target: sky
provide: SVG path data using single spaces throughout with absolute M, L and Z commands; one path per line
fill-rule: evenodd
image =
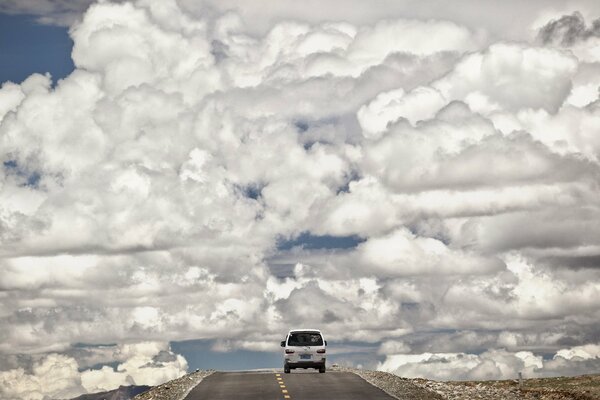
M 329 362 L 433 379 L 506 379 L 591 373 L 600 371 L 600 131 L 600 3 L 594 0 L 478 1 L 331 1 L 152 0 L 118 1 L 0 1 L 0 399 L 69 398 L 129 384 L 156 385 L 197 368 L 232 370 L 282 366 L 279 343 L 290 328 L 319 328 L 327 338 Z

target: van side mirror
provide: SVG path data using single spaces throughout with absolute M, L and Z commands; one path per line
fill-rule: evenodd
M 285 347 L 285 341 L 281 341 L 280 344 L 281 347 Z
M 327 342 L 325 339 L 324 344 L 326 346 L 327 346 Z

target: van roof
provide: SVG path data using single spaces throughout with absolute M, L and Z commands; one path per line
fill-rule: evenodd
M 320 330 L 316 329 L 307 328 L 305 329 L 292 329 L 288 332 L 316 332 L 321 333 Z

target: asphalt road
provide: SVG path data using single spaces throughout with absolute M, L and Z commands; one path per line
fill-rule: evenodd
M 358 376 L 349 372 L 306 373 L 293 371 L 289 374 L 268 372 L 217 372 L 207 377 L 189 393 L 185 400 L 235 400 L 239 399 L 250 400 L 343 400 L 389 400 L 394 399 L 378 388 L 371 385 Z

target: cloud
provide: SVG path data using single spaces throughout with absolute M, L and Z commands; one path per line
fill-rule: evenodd
M 600 346 L 591 344 L 592 345 L 578 346 L 573 348 L 567 349 L 562 349 L 557 352 L 554 358 L 561 357 L 565 359 L 570 360 L 576 358 L 584 360 L 598 358 L 600 358 Z
M 2 382 L 2 390 L 0 394 L 4 398 L 16 398 L 43 399 L 46 395 L 64 398 L 68 398 L 76 396 L 82 391 L 79 381 L 79 374 L 77 368 L 77 364 L 74 359 L 57 354 L 50 354 L 38 363 L 34 364 L 32 374 L 27 374 L 22 368 L 0 372 L 0 382 Z
M 125 360 L 115 368 L 105 366 L 98 370 L 86 370 L 81 375 L 82 385 L 88 393 L 109 390 L 122 385 L 144 385 L 153 386 L 179 377 L 185 374 L 188 366 L 186 360 L 180 355 L 172 353 L 167 344 L 155 342 L 144 342 L 133 344 L 123 345 L 117 351 L 116 357 Z
M 532 353 L 511 354 L 501 350 L 491 350 L 480 355 L 457 353 L 441 353 L 435 354 L 429 353 L 410 355 L 396 355 L 388 356 L 385 361 L 378 366 L 379 369 L 410 378 L 424 377 L 437 380 L 447 380 L 451 379 L 462 380 L 483 380 L 492 378 L 509 379 L 513 378 L 522 370 L 525 376 L 530 376 L 536 366 L 541 363 L 541 357 L 537 358 Z
M 576 12 L 571 15 L 565 15 L 558 19 L 550 21 L 539 30 L 539 38 L 544 44 L 555 43 L 565 46 L 569 46 L 580 40 L 586 40 L 592 37 L 600 37 L 600 19 L 593 21 L 590 27 L 586 27 L 585 21 L 581 13 Z
M 367 137 L 371 137 L 386 130 L 388 125 L 401 118 L 406 118 L 413 126 L 419 121 L 425 119 L 431 119 L 447 102 L 440 92 L 432 88 L 420 87 L 413 90 L 406 95 L 403 89 L 379 94 L 374 100 L 359 110 L 357 116 L 364 133 Z
M 355 39 L 350 46 L 349 51 L 351 59 L 358 61 L 365 59 L 370 59 L 376 62 L 382 62 L 388 54 L 395 52 L 403 52 L 421 55 L 431 54 L 442 51 L 458 51 L 462 52 L 476 48 L 478 44 L 475 35 L 463 26 L 446 21 L 390 20 L 384 20 L 369 28 L 359 31 Z
M 326 21 L 347 21 L 357 25 L 369 25 L 381 20 L 401 18 L 418 20 L 437 19 L 450 20 L 473 29 L 489 31 L 493 37 L 507 37 L 511 40 L 522 40 L 530 37 L 529 25 L 551 10 L 556 14 L 560 10 L 559 16 L 573 9 L 581 10 L 586 15 L 596 15 L 599 9 L 596 2 L 585 0 L 577 0 L 567 5 L 559 0 L 537 0 L 526 3 L 515 0 L 511 0 L 501 4 L 496 2 L 483 4 L 472 0 L 459 0 L 458 4 L 441 4 L 432 1 L 390 0 L 376 0 L 370 5 L 358 0 L 329 1 L 325 4 L 315 0 L 309 0 L 302 6 L 291 0 L 282 0 L 275 5 L 263 0 L 251 5 L 241 0 L 207 1 L 200 4 L 196 1 L 183 0 L 179 3 L 187 10 L 198 15 L 206 11 L 207 5 L 211 6 L 216 12 L 235 10 L 247 21 L 253 21 L 248 28 L 258 35 L 267 31 L 275 24 L 283 20 L 298 20 L 316 24 Z M 517 9 L 521 18 L 518 25 L 514 23 L 514 13 Z
M 365 267 L 367 271 L 376 272 L 378 276 L 390 275 L 394 276 L 426 274 L 469 274 L 486 273 L 503 268 L 502 263 L 482 259 L 475 256 L 448 248 L 440 239 L 417 237 L 405 230 L 398 230 L 388 235 L 370 239 L 359 247 L 357 252 L 371 268 Z
M 77 360 L 70 356 L 51 353 L 43 356 L 33 364 L 31 371 L 27 371 L 23 368 L 0 371 L 0 382 L 2 386 L 0 393 L 1 398 L 13 398 L 44 399 L 49 397 L 60 398 L 68 398 L 75 397 L 83 393 L 90 393 L 111 390 L 121 385 L 156 385 L 179 377 L 187 371 L 187 362 L 181 355 L 175 354 L 170 351 L 168 344 L 155 342 L 142 342 L 133 344 L 127 344 L 111 348 L 112 356 L 109 360 L 119 360 L 117 367 L 103 366 L 98 369 L 82 369 Z
M 95 0 L 74 0 L 66 2 L 59 0 L 27 0 L 23 1 L 17 0 L 6 0 L 0 6 L 0 12 L 11 14 L 25 14 L 37 16 L 39 22 L 45 24 L 65 26 L 70 26 L 77 21 L 90 5 L 96 2 Z M 123 2 L 127 0 L 112 0 L 116 2 Z
M 100 2 L 91 6 L 71 30 L 76 71 L 53 86 L 50 76 L 34 75 L 19 84 L 5 83 L 0 90 L 0 351 L 4 357 L 0 369 L 19 382 L 19 394 L 45 387 L 32 366 L 59 362 L 67 383 L 52 391 L 93 391 L 129 382 L 160 382 L 185 371 L 186 363 L 159 341 L 214 340 L 214 351 L 271 351 L 291 325 L 316 326 L 336 340 L 369 342 L 369 348 L 393 356 L 385 368 L 407 374 L 429 373 L 423 365 L 439 366 L 439 378 L 508 376 L 522 368 L 534 368 L 541 355 L 598 342 L 598 213 L 597 209 L 599 161 L 597 67 L 586 54 L 521 38 L 520 42 L 450 18 L 403 16 L 393 4 L 385 18 L 376 12 L 341 22 L 332 5 L 330 18 L 295 12 L 277 3 L 262 20 L 249 19 L 247 6 L 233 2 L 223 5 L 141 0 L 134 2 Z M 546 373 L 579 369 L 596 359 L 574 364 L 562 353 L 554 360 L 543 360 Z M 523 6 L 529 20 L 548 11 L 535 1 Z M 76 343 L 118 345 L 82 349 Z M 84 372 L 71 380 L 71 364 Z M 323 237 L 321 247 L 308 244 Z
M 384 362 L 378 364 L 378 369 L 394 373 L 404 377 L 415 378 L 424 378 L 439 380 L 471 380 L 502 379 L 515 379 L 521 372 L 525 378 L 543 377 L 556 374 L 569 375 L 576 373 L 589 366 L 598 364 L 598 357 L 587 352 L 583 349 L 596 349 L 596 345 L 588 345 L 576 348 L 559 350 L 551 359 L 545 359 L 530 352 L 524 351 L 513 353 L 502 349 L 485 351 L 481 354 L 453 353 L 396 354 L 387 356 Z M 594 364 L 590 364 L 588 360 L 593 360 Z M 578 353 L 582 356 L 572 356 Z
M 537 36 L 538 42 L 548 45 L 568 49 L 572 52 L 582 61 L 595 63 L 600 62 L 600 54 L 598 50 L 598 45 L 600 42 L 600 19 L 594 14 L 597 18 L 592 21 L 589 27 L 586 24 L 584 16 L 578 11 L 568 15 L 563 15 L 559 18 L 553 19 L 539 28 Z
M 561 106 L 571 89 L 571 80 L 577 68 L 577 59 L 567 53 L 545 48 L 525 47 L 521 45 L 499 43 L 491 46 L 484 52 L 468 55 L 456 65 L 453 72 L 433 84 L 446 98 L 464 100 L 473 110 L 485 112 L 501 109 L 513 111 L 524 108 L 543 109 L 553 113 Z
M 76 11 L 82 12 L 92 1 L 90 0 L 81 0 L 69 2 L 68 3 L 50 0 L 34 1 L 28 1 L 8 0 L 3 3 L 0 9 L 4 12 L 20 13 L 39 13 L 39 14 L 55 12 Z

